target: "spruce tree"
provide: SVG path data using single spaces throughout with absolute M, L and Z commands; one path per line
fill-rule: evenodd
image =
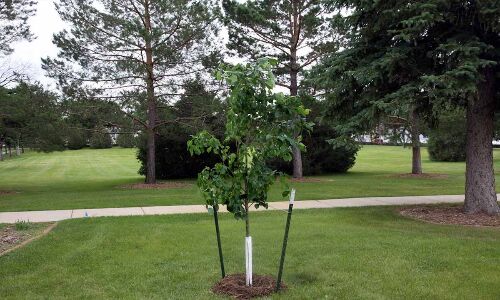
M 493 167 L 492 146 L 494 114 L 500 88 L 500 0 L 476 1 L 435 0 L 427 1 L 403 1 L 397 0 L 375 1 L 347 0 L 331 2 L 339 9 L 350 13 L 336 16 L 336 24 L 346 32 L 344 50 L 330 55 L 315 71 L 313 77 L 317 85 L 323 88 L 331 106 L 330 113 L 345 121 L 343 128 L 346 134 L 369 127 L 379 115 L 390 112 L 406 110 L 411 107 L 417 107 L 424 119 L 428 120 L 453 107 L 464 107 L 467 112 L 467 129 L 465 211 L 469 213 L 484 212 L 492 215 L 500 212 L 496 197 Z
M 300 76 L 304 69 L 315 63 L 325 50 L 333 45 L 331 31 L 327 29 L 330 24 L 328 16 L 329 6 L 320 0 L 253 0 L 244 2 L 232 0 L 224 0 L 223 5 L 226 15 L 226 25 L 228 26 L 229 38 L 228 48 L 247 58 L 256 59 L 263 57 L 274 57 L 278 59 L 279 63 L 276 70 L 278 77 L 277 85 L 287 88 L 292 96 L 298 96 Z M 300 179 L 303 175 L 301 151 L 296 147 L 293 151 L 293 176 Z
M 179 94 L 180 81 L 205 71 L 204 66 L 213 58 L 211 51 L 217 40 L 215 37 L 218 27 L 216 20 L 218 16 L 216 1 L 174 0 L 130 0 L 126 1 L 104 0 L 95 1 L 87 0 L 62 0 L 55 6 L 62 19 L 71 25 L 71 30 L 63 30 L 54 36 L 54 43 L 59 47 L 60 51 L 56 59 L 47 58 L 43 60 L 44 68 L 50 76 L 58 77 L 60 86 L 66 89 L 85 89 L 92 97 L 119 100 L 133 121 L 141 125 L 147 136 L 148 143 L 146 183 L 154 183 L 156 179 L 155 137 L 158 127 L 173 121 L 159 119 L 157 110 L 169 107 Z

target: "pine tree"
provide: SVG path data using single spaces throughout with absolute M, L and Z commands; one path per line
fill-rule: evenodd
M 330 114 L 338 116 L 346 121 L 343 127 L 345 133 L 367 128 L 382 114 L 407 111 L 411 107 L 417 107 L 421 116 L 427 120 L 452 107 L 465 107 L 467 112 L 467 153 L 466 168 L 465 211 L 469 213 L 482 212 L 493 214 L 500 212 L 496 199 L 492 151 L 493 128 L 495 107 L 500 89 L 500 0 L 474 1 L 438 0 L 424 1 L 402 1 L 398 0 L 376 1 L 347 0 L 343 1 L 333 1 L 339 10 L 349 9 L 349 15 L 337 15 L 336 24 L 346 32 L 344 50 L 329 56 L 315 71 L 315 83 L 324 89 L 331 105 Z
M 213 56 L 210 52 L 217 40 L 215 36 L 218 26 L 216 20 L 218 16 L 216 1 L 174 0 L 132 0 L 126 1 L 104 0 L 95 1 L 87 0 L 61 0 L 56 7 L 62 19 L 72 25 L 72 29 L 62 31 L 54 36 L 54 42 L 60 49 L 57 59 L 48 58 L 43 60 L 44 68 L 50 76 L 57 77 L 62 88 L 83 88 L 94 97 L 119 100 L 129 115 L 136 123 L 140 124 L 147 135 L 148 145 L 146 183 L 156 182 L 155 165 L 155 135 L 159 126 L 172 122 L 172 120 L 159 120 L 158 110 L 169 106 L 179 94 L 179 81 L 203 72 L 205 66 Z
M 4 0 L 0 2 L 0 55 L 5 55 L 9 54 L 13 51 L 12 47 L 12 43 L 21 40 L 31 40 L 33 36 L 30 31 L 29 26 L 27 22 L 29 17 L 33 15 L 35 11 L 36 1 L 32 0 Z
M 276 57 L 279 62 L 276 72 L 278 76 L 277 84 L 289 89 L 290 95 L 298 96 L 300 74 L 303 70 L 317 61 L 325 50 L 332 46 L 331 30 L 327 30 L 330 24 L 328 18 L 329 6 L 323 4 L 324 1 L 316 0 L 256 0 L 243 2 L 231 0 L 224 0 L 223 5 L 226 15 L 226 23 L 229 33 L 229 41 L 228 48 L 235 51 L 241 55 L 254 60 L 263 57 Z M 293 176 L 300 179 L 303 175 L 301 151 L 296 147 L 293 152 Z

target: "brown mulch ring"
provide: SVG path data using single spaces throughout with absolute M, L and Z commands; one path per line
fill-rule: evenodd
M 129 184 L 120 186 L 120 188 L 125 189 L 169 189 L 182 188 L 191 187 L 192 185 L 191 183 L 181 182 L 160 182 L 162 183 L 150 184 L 141 183 Z
M 449 175 L 445 174 L 431 173 L 413 174 L 409 173 L 406 173 L 402 174 L 390 175 L 390 177 L 405 178 L 413 178 L 432 179 L 447 179 Z
M 479 226 L 500 227 L 500 215 L 492 216 L 483 213 L 475 214 L 465 214 L 462 206 L 420 206 L 418 207 L 411 207 L 399 209 L 400 214 L 404 216 L 428 222 L 436 224 L 456 225 L 475 226 Z
M 231 274 L 222 279 L 211 288 L 214 293 L 232 297 L 236 299 L 252 299 L 250 298 L 269 296 L 275 292 L 276 284 L 276 280 L 273 276 L 267 275 L 253 275 L 253 285 L 249 287 L 246 284 L 246 279 L 245 274 Z M 281 283 L 281 290 L 285 290 L 287 285 Z

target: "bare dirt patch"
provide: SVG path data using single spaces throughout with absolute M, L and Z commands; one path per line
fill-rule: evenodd
M 301 178 L 291 178 L 290 177 L 289 182 L 294 183 L 316 183 L 330 181 L 334 181 L 332 180 L 328 180 L 316 178 L 310 178 L 305 177 Z
M 12 191 L 0 190 L 0 196 L 3 196 L 15 194 L 18 192 Z
M 232 274 L 234 275 L 229 275 L 222 279 L 211 288 L 214 293 L 232 297 L 236 299 L 249 299 L 259 297 L 269 296 L 275 292 L 276 284 L 276 280 L 273 276 L 267 275 L 253 275 L 253 285 L 249 287 L 245 285 L 245 274 Z M 281 286 L 281 290 L 285 290 L 286 286 L 282 282 Z
M 17 229 L 15 224 L 10 224 L 0 227 L 0 256 L 25 245 L 30 242 L 48 233 L 55 227 L 56 223 L 47 223 L 43 224 L 28 224 L 29 228 L 21 230 Z
M 160 182 L 162 183 L 151 184 L 139 183 L 133 184 L 129 184 L 120 186 L 120 188 L 125 189 L 171 189 L 182 188 L 191 187 L 192 185 L 191 183 L 181 182 Z
M 405 173 L 403 174 L 391 175 L 391 177 L 404 178 L 412 178 L 431 179 L 447 179 L 449 175 L 445 174 L 431 173 L 413 174 L 409 173 Z
M 477 226 L 500 227 L 500 215 L 496 216 L 491 216 L 482 213 L 478 214 L 466 214 L 461 206 L 456 207 L 452 206 L 443 207 L 439 206 L 434 207 L 432 206 L 418 206 L 420 207 L 403 208 L 399 210 L 400 214 L 404 216 L 428 222 L 436 224 Z

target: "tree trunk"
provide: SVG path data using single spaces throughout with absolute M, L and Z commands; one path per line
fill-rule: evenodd
M 8 151 L 9 157 L 12 157 L 12 150 L 11 145 L 8 145 Z
M 0 161 L 3 161 L 3 146 L 1 140 L 0 143 Z
M 495 177 L 493 167 L 493 151 L 492 143 L 494 131 L 495 89 L 495 75 L 492 69 L 488 69 L 483 72 L 484 81 L 479 84 L 477 98 L 468 100 L 467 113 L 467 125 L 466 166 L 466 180 L 464 209 L 466 213 L 476 213 L 483 212 L 491 215 L 500 213 L 500 209 L 497 203 L 495 184 Z
M 303 172 L 302 157 L 300 149 L 297 147 L 293 147 L 292 151 L 293 159 L 293 177 L 296 178 L 302 178 L 303 176 Z M 298 91 L 297 76 L 297 72 L 295 71 L 291 71 L 290 74 L 291 78 L 290 93 L 291 96 L 297 96 Z M 296 137 L 300 135 L 300 133 L 295 133 Z
M 146 66 L 147 74 L 146 78 L 147 90 L 147 161 L 146 184 L 152 184 L 156 183 L 156 136 L 155 136 L 157 117 L 157 108 L 154 89 L 154 68 L 152 44 L 150 35 L 152 30 L 151 25 L 151 20 L 149 10 L 149 1 L 145 1 L 144 6 L 145 12 L 144 16 L 146 28 L 146 42 L 145 40 L 146 47 L 145 51 L 146 57 Z
M 412 174 L 422 174 L 421 148 L 419 135 L 420 137 L 419 123 L 418 116 L 416 112 L 415 108 L 412 108 L 410 114 L 410 130 L 412 146 Z

